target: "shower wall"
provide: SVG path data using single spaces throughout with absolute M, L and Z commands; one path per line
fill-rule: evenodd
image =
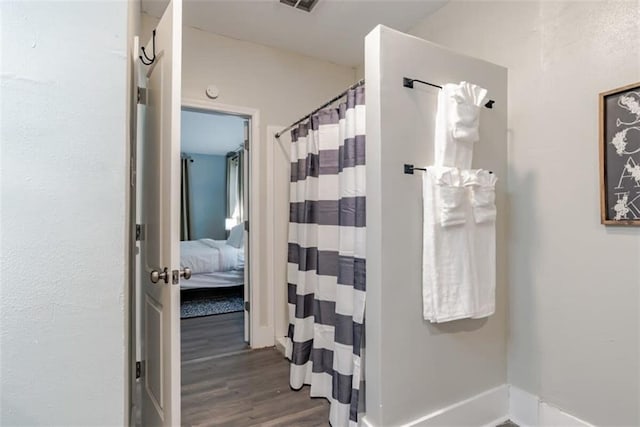
M 506 197 L 507 165 L 507 70 L 503 67 L 459 54 L 429 42 L 379 25 L 366 38 L 365 76 L 367 83 L 367 259 L 366 384 L 366 424 L 371 426 L 420 425 L 485 425 L 507 415 L 506 306 L 506 274 L 507 260 L 505 232 L 508 219 L 508 209 Z M 422 236 L 421 174 L 407 175 L 402 172 L 404 162 L 426 167 L 433 163 L 433 139 L 438 89 L 416 84 L 415 89 L 402 87 L 403 76 L 441 84 L 466 80 L 488 89 L 490 98 L 496 101 L 493 109 L 482 109 L 480 129 L 481 139 L 475 146 L 473 166 L 493 170 L 499 178 L 497 189 L 498 218 L 497 227 L 497 309 L 494 315 L 486 319 L 457 321 L 435 325 L 422 319 L 421 268 Z M 432 414 L 451 405 L 458 405 L 439 414 Z

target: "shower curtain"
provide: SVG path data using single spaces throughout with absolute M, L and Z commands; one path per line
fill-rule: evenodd
M 312 116 L 309 122 L 292 130 L 291 160 L 290 211 L 288 258 L 288 284 L 289 324 L 286 353 L 291 362 L 290 382 L 291 388 L 298 389 L 308 383 L 311 397 L 325 397 L 331 402 L 330 421 L 332 427 L 355 426 L 362 407 L 359 403 L 359 390 L 361 389 L 366 278 L 365 243 L 365 121 L 364 86 L 348 91 L 345 103 L 336 108 L 323 110 Z

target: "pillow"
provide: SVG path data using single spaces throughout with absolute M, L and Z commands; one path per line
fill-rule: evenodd
M 230 232 L 229 236 L 226 243 L 231 246 L 239 249 L 244 246 L 244 224 L 242 223 L 233 227 Z

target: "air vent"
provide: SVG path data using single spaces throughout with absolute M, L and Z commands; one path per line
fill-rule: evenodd
M 318 1 L 319 0 L 280 0 L 280 2 L 284 4 L 304 11 L 309 12 L 314 8 Z

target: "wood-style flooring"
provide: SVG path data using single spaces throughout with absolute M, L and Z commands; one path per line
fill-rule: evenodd
M 289 366 L 282 354 L 273 348 L 250 350 L 243 341 L 243 312 L 181 320 L 182 352 L 182 426 L 223 426 L 234 427 L 266 426 L 327 427 L 329 404 L 325 399 L 310 398 L 308 388 L 297 391 L 291 390 L 288 384 Z

